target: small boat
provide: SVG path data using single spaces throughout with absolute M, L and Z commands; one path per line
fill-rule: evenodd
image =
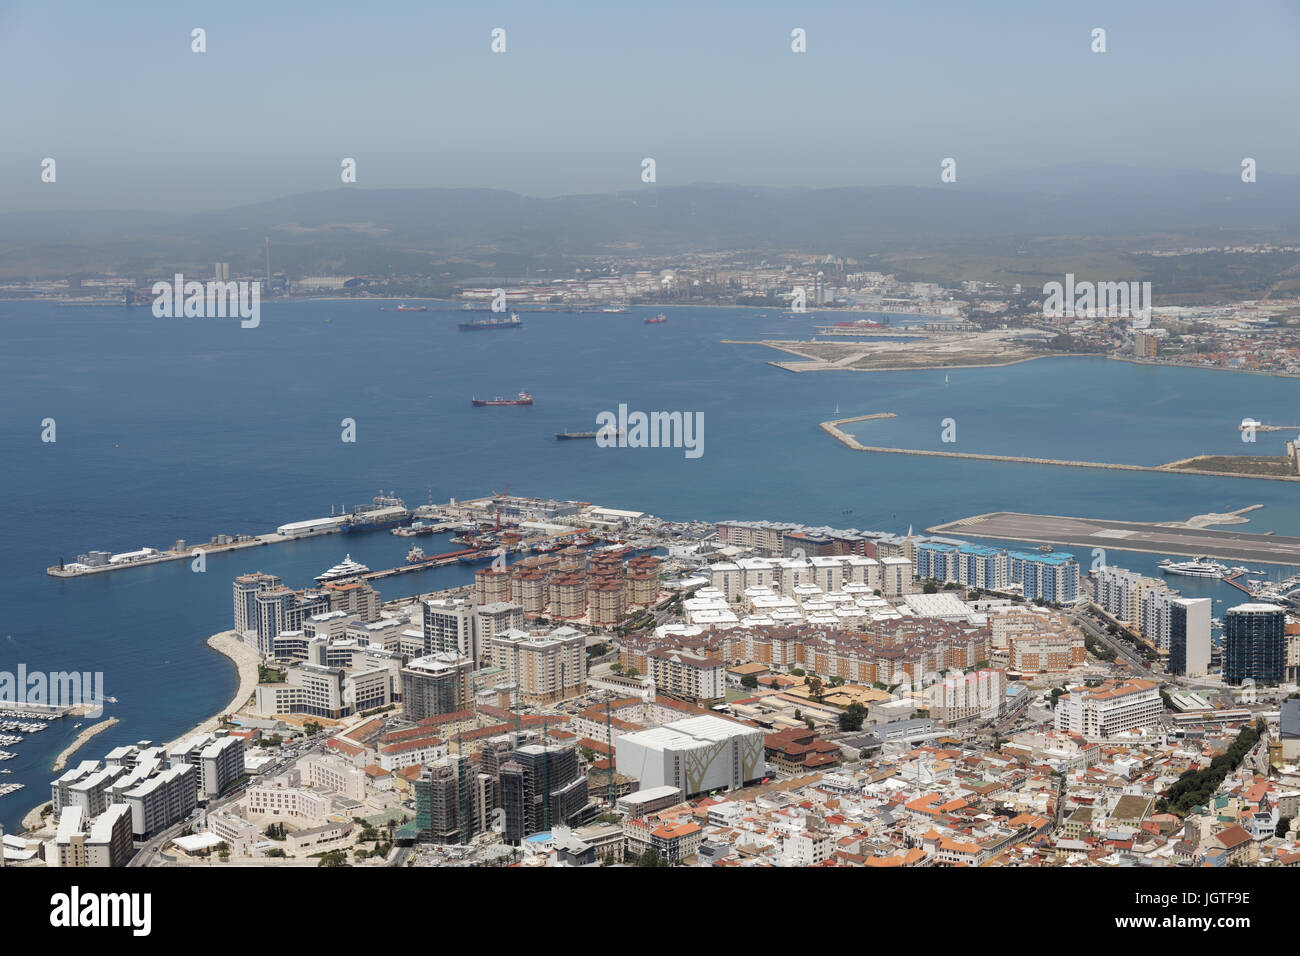
M 662 312 L 656 316 L 651 318 L 646 318 L 644 321 L 645 324 L 655 324 L 664 323 L 667 321 L 666 317 Z
M 506 399 L 499 396 L 497 398 L 489 400 L 481 400 L 473 397 L 471 401 L 474 407 L 522 406 L 529 406 L 533 405 L 533 398 L 530 393 L 524 391 L 520 391 L 515 399 Z
M 74 730 L 78 729 L 82 727 L 82 723 L 78 723 L 73 726 Z

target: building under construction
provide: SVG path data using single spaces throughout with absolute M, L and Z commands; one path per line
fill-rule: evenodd
M 416 825 L 419 841 L 448 844 L 467 843 L 476 835 L 485 831 L 490 827 L 495 794 L 492 776 L 478 772 L 469 757 L 453 754 L 423 768 L 414 784 L 416 801 Z
M 577 748 L 572 744 L 530 744 L 517 748 L 501 767 L 499 779 L 499 803 L 504 812 L 503 842 L 517 846 L 528 835 L 550 831 L 556 826 L 578 827 L 595 818 L 598 810 L 589 800 L 587 777 L 582 773 Z

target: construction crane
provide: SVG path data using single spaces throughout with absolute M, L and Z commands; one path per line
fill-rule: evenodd
M 605 711 L 607 730 L 607 737 L 606 742 L 608 749 L 607 757 L 609 765 L 607 769 L 607 802 L 611 812 L 615 805 L 615 787 L 614 772 L 615 768 L 610 701 L 613 696 L 613 691 L 608 691 L 605 701 Z
M 463 749 L 461 725 L 458 721 L 456 734 L 458 790 L 459 818 L 461 829 L 462 844 L 468 845 L 471 841 L 471 834 L 465 774 L 465 762 Z
M 496 524 L 494 530 L 499 532 L 501 527 L 501 520 L 503 504 L 509 493 L 509 483 L 507 483 L 503 492 L 492 491 L 492 496 L 496 505 Z
M 551 817 L 550 764 L 550 750 L 547 742 L 548 736 L 548 722 L 544 715 L 542 727 L 542 738 L 543 790 L 544 823 L 543 831 L 548 833 L 552 832 Z

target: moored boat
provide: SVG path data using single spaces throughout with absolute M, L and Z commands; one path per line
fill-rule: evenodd
M 1186 576 L 1221 579 L 1229 573 L 1229 569 L 1223 565 L 1210 561 L 1202 556 L 1198 556 L 1191 561 L 1175 562 L 1170 559 L 1163 560 L 1157 563 L 1163 573 Z

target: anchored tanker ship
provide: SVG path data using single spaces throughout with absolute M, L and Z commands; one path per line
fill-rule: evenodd
M 518 406 L 531 406 L 533 403 L 533 398 L 529 392 L 521 391 L 515 399 L 507 399 L 500 397 L 493 399 L 482 399 L 472 398 L 471 400 L 473 407 Z
M 481 319 L 458 323 L 459 331 L 467 331 L 522 328 L 522 322 L 517 313 L 511 313 L 508 319 Z

